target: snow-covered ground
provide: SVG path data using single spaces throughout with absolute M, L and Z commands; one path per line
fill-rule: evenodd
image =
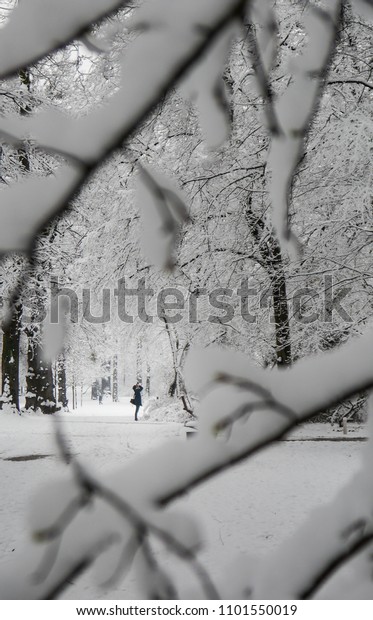
M 329 501 L 359 467 L 364 428 L 351 427 L 346 438 L 355 441 L 329 441 L 329 439 L 343 438 L 341 430 L 327 425 L 314 424 L 297 430 L 289 441 L 281 441 L 257 456 L 225 473 L 213 481 L 196 489 L 176 503 L 197 515 L 202 520 L 207 544 L 202 556 L 205 564 L 213 575 L 226 560 L 240 552 L 261 556 L 265 555 L 292 533 L 314 507 Z M 0 533 L 0 554 L 4 561 L 17 551 L 23 537 L 28 535 L 27 522 L 27 508 L 30 497 L 37 486 L 59 474 L 64 467 L 56 456 L 51 419 L 45 416 L 20 416 L 3 413 L 0 417 L 0 478 L 1 482 Z M 91 403 L 76 411 L 59 415 L 64 419 L 65 427 L 73 452 L 89 463 L 96 471 L 113 467 L 175 436 L 186 442 L 183 424 L 172 422 L 156 422 L 152 418 L 134 423 L 133 410 L 126 397 L 121 403 Z M 109 598 L 114 599 L 135 599 L 141 596 L 133 573 L 108 593 L 99 590 L 88 574 L 76 582 L 66 594 L 64 598 L 81 599 Z

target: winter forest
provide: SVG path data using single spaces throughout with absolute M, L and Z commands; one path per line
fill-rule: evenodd
M 372 0 L 0 0 L 0 158 L 1 340 L 0 467 L 4 504 L 0 511 L 0 599 L 102 598 L 193 599 L 373 599 L 373 446 L 368 438 L 372 422 L 373 351 L 372 156 L 373 134 Z M 133 384 L 143 385 L 139 424 L 134 424 Z M 313 489 L 297 490 L 295 478 L 313 471 Z M 274 487 L 256 517 L 252 514 L 271 479 Z M 210 510 L 211 528 L 207 536 L 199 520 Z M 228 512 L 232 497 L 242 497 L 234 515 Z M 259 536 L 250 518 L 268 529 Z M 285 496 L 299 504 L 293 516 Z M 18 512 L 25 512 L 19 526 L 14 525 Z M 277 466 L 287 474 L 274 478 Z

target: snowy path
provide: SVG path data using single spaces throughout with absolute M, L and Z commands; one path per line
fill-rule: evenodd
M 306 517 L 311 509 L 330 499 L 359 466 L 362 444 L 358 442 L 331 442 L 294 441 L 279 443 L 249 461 L 238 466 L 211 482 L 194 490 L 174 504 L 190 511 L 202 520 L 208 544 L 203 556 L 205 564 L 213 573 L 230 558 L 243 551 L 256 555 L 266 554 L 288 536 Z M 16 550 L 22 537 L 27 531 L 27 505 L 34 488 L 41 483 L 58 475 L 65 469 L 55 455 L 51 420 L 43 416 L 30 418 L 2 415 L 0 419 L 0 469 L 1 491 L 0 524 L 0 556 L 5 559 Z M 90 408 L 90 415 L 67 414 L 63 416 L 66 430 L 72 450 L 97 471 L 113 467 L 173 437 L 186 441 L 182 425 L 175 423 L 154 423 L 143 421 L 136 423 L 132 421 L 133 410 L 125 405 L 116 408 L 110 407 Z M 101 598 L 118 599 L 140 598 L 134 575 L 130 574 L 123 584 L 106 594 L 96 588 L 89 575 L 85 576 L 65 594 L 66 598 L 81 599 Z M 22 461 L 3 460 L 32 454 L 51 455 L 38 460 Z

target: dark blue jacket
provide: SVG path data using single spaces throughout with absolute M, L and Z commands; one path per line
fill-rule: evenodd
M 141 393 L 143 389 L 143 387 L 134 385 L 133 387 L 134 393 L 134 397 L 135 405 L 142 405 L 142 402 Z

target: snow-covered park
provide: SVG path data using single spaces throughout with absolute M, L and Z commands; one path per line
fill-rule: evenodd
M 218 575 L 221 566 L 241 553 L 253 555 L 259 559 L 269 555 L 279 545 L 292 535 L 314 509 L 329 502 L 361 466 L 361 453 L 367 430 L 362 426 L 352 425 L 345 436 L 340 428 L 324 424 L 309 424 L 293 432 L 286 440 L 278 442 L 256 457 L 229 470 L 213 481 L 199 487 L 177 502 L 178 507 L 186 509 L 202 520 L 205 540 L 202 561 L 212 575 Z M 49 480 L 53 480 L 64 472 L 67 466 L 61 463 L 56 449 L 52 420 L 47 416 L 15 416 L 11 414 L 2 416 L 0 436 L 1 521 L 0 552 L 3 562 L 8 562 L 22 550 L 24 540 L 30 536 L 28 513 L 30 500 L 35 490 Z M 133 419 L 133 407 L 124 399 L 118 403 L 85 403 L 83 407 L 73 412 L 60 415 L 72 452 L 99 475 L 122 465 L 126 461 L 139 459 L 145 452 L 176 437 L 181 442 L 187 441 L 183 424 L 174 422 L 145 420 L 141 418 L 137 424 Z M 75 580 L 61 597 L 69 599 L 137 599 L 143 597 L 135 569 L 128 576 L 109 590 L 99 586 L 93 570 Z M 136 475 L 131 483 L 136 487 Z
M 372 587 L 373 527 L 373 442 L 367 438 L 373 428 L 372 97 L 372 0 L 47 0 L 1 0 L 0 17 L 0 599 L 154 599 L 304 600 L 322 598 L 370 598 Z

